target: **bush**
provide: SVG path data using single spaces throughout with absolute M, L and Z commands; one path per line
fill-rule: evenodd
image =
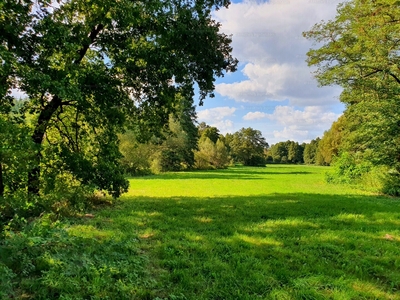
M 400 174 L 397 170 L 393 169 L 390 169 L 385 175 L 383 179 L 382 189 L 382 192 L 388 195 L 395 196 L 400 196 Z
M 73 215 L 92 207 L 92 200 L 95 193 L 95 189 L 89 185 L 84 185 L 74 178 L 71 173 L 65 172 L 57 175 L 52 184 L 51 189 L 47 189 L 45 185 L 42 189 L 43 191 L 40 196 L 32 195 L 28 195 L 26 190 L 19 189 L 13 193 L 7 193 L 4 197 L 0 197 L 0 233 L 6 227 L 15 230 L 22 230 L 26 223 L 34 218 L 46 213 L 51 213 L 57 216 L 61 216 Z
M 400 174 L 398 170 L 394 168 L 390 169 L 386 166 L 375 165 L 364 157 L 357 154 L 352 154 L 345 152 L 335 159 L 333 163 L 333 171 L 326 173 L 326 180 L 331 183 L 348 184 L 357 184 L 369 191 L 374 191 L 393 196 L 400 196 Z
M 363 175 L 371 171 L 373 167 L 372 163 L 368 161 L 363 160 L 359 155 L 345 152 L 339 156 L 334 159 L 333 166 L 333 171 L 326 174 L 326 178 L 327 182 L 334 183 L 358 183 Z
M 14 295 L 12 283 L 13 278 L 16 276 L 7 266 L 0 262 L 0 299 L 9 299 L 14 298 Z

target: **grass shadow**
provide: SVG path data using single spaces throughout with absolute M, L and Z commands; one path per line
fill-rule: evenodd
M 126 232 L 128 227 L 138 235 L 141 249 L 150 257 L 159 286 L 154 287 L 154 297 L 164 297 L 181 294 L 190 299 L 237 299 L 272 298 L 279 295 L 295 299 L 305 298 L 326 299 L 347 295 L 347 299 L 363 298 L 370 299 L 398 299 L 400 286 L 399 256 L 400 236 L 400 205 L 398 201 L 382 197 L 360 196 L 343 196 L 293 193 L 242 197 L 229 196 L 206 199 L 185 197 L 176 197 L 172 199 L 145 197 L 129 199 L 121 203 L 118 211 L 108 212 L 108 218 L 112 218 L 115 222 L 104 227 L 100 217 L 96 226 L 110 228 L 117 232 Z
M 236 179 L 245 180 L 254 180 L 265 179 L 265 175 L 307 175 L 314 174 L 317 172 L 305 171 L 285 171 L 285 169 L 280 166 L 279 168 L 275 167 L 247 167 L 237 166 L 226 169 L 211 170 L 195 170 L 188 172 L 189 171 L 173 172 L 164 173 L 157 175 L 153 175 L 137 177 L 128 177 L 129 179 L 133 179 L 138 178 L 146 180 L 152 180 L 158 178 L 165 180 L 174 180 L 179 179 L 179 180 L 202 179 L 228 179 L 232 180 Z M 289 168 L 293 168 L 291 165 Z

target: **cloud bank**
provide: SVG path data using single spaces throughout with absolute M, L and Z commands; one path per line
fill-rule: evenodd
M 216 86 L 216 90 L 219 94 L 239 102 L 262 102 L 268 100 L 280 101 L 288 99 L 291 104 L 302 106 L 313 105 L 317 103 L 331 104 L 336 101 L 334 97 L 338 92 L 338 88 L 318 88 L 316 81 L 312 78 L 311 71 L 305 61 L 307 52 L 312 46 L 311 42 L 302 37 L 302 32 L 308 30 L 316 23 L 323 19 L 327 20 L 333 18 L 335 14 L 335 8 L 340 1 L 314 0 L 272 0 L 268 2 L 254 1 L 247 1 L 240 3 L 232 4 L 229 9 L 217 11 L 215 15 L 216 19 L 222 23 L 222 30 L 228 34 L 232 34 L 233 44 L 233 53 L 242 63 L 241 73 L 248 79 L 232 83 L 222 83 Z
M 238 58 L 240 62 L 239 66 L 240 78 L 229 82 L 216 84 L 216 92 L 223 97 L 234 101 L 248 107 L 266 102 L 278 104 L 273 111 L 250 111 L 242 117 L 242 121 L 262 121 L 269 122 L 268 128 L 271 132 L 272 123 L 276 125 L 273 131 L 273 137 L 277 140 L 287 139 L 302 140 L 310 140 L 313 134 L 321 135 L 340 114 L 337 107 L 342 107 L 339 103 L 338 96 L 341 91 L 341 87 L 326 87 L 320 88 L 312 75 L 313 69 L 307 66 L 306 55 L 309 49 L 316 46 L 302 36 L 302 32 L 310 29 L 316 23 L 334 18 L 339 0 L 272 0 L 268 2 L 255 0 L 232 4 L 228 9 L 220 10 L 215 12 L 215 17 L 222 25 L 222 31 L 232 36 L 233 55 Z

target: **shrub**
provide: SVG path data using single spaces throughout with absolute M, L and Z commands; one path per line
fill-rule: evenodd
M 333 171 L 326 174 L 327 182 L 336 183 L 359 183 L 359 179 L 365 174 L 372 170 L 373 166 L 371 162 L 363 160 L 361 157 L 356 154 L 352 154 L 347 152 L 343 152 L 343 153 L 334 159 L 333 166 Z
M 388 195 L 395 196 L 400 196 L 400 172 L 394 169 L 390 169 L 385 175 L 383 179 L 382 189 L 381 187 L 382 192 Z
M 85 237 L 77 236 L 64 229 L 59 222 L 54 222 L 49 214 L 30 223 L 20 232 L 7 231 L 4 238 L 0 240 L 0 299 L 8 299 L 13 298 L 22 299 L 21 294 L 29 295 L 29 299 L 133 299 L 137 290 L 135 284 L 144 277 L 144 256 L 138 254 L 136 240 L 124 240 L 113 238 L 100 240 L 90 236 Z
M 387 166 L 375 165 L 360 154 L 352 154 L 345 152 L 334 160 L 333 165 L 333 171 L 326 173 L 326 181 L 332 183 L 336 183 L 357 184 L 367 190 L 379 192 L 389 195 L 396 196 L 400 196 L 400 172 L 395 168 L 390 169 Z

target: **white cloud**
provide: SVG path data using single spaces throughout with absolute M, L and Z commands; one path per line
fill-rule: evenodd
M 220 132 L 224 134 L 228 132 L 232 132 L 234 125 L 232 121 L 226 118 L 233 117 L 236 110 L 236 107 L 217 107 L 215 108 L 207 109 L 197 112 L 198 120 L 200 122 L 205 122 L 209 125 L 218 128 Z
M 212 126 L 218 128 L 221 134 L 232 133 L 234 132 L 234 123 L 230 120 L 221 120 L 223 121 L 218 121 L 220 122 L 209 124 Z
M 236 108 L 232 107 L 215 107 L 217 108 L 206 109 L 201 111 L 197 111 L 198 119 L 201 123 L 203 121 L 207 123 L 208 122 L 212 122 L 221 121 L 225 118 L 231 116 L 233 116 L 235 111 L 236 111 Z
M 294 141 L 303 141 L 307 139 L 309 134 L 310 133 L 306 130 L 299 130 L 295 128 L 287 127 L 286 127 L 281 131 L 276 131 L 276 129 L 273 133 L 274 137 L 279 141 L 293 140 Z
M 297 110 L 289 106 L 277 106 L 272 114 L 265 115 L 268 119 L 276 122 L 282 129 L 273 131 L 274 138 L 278 141 L 286 140 L 303 141 L 308 141 L 318 136 L 322 136 L 324 131 L 330 128 L 331 124 L 341 115 L 326 111 L 322 107 L 314 106 L 309 106 L 304 108 L 304 110 Z
M 243 120 L 257 120 L 262 119 L 268 117 L 268 114 L 262 112 L 256 111 L 258 112 L 251 112 L 247 113 L 244 117 L 243 115 Z
M 311 106 L 305 107 L 303 111 L 297 110 L 290 106 L 277 106 L 272 114 L 269 114 L 267 117 L 271 120 L 275 120 L 280 125 L 293 127 L 310 130 L 320 129 L 324 129 L 329 128 L 332 123 L 340 116 L 332 112 L 324 112 L 322 107 L 315 106 Z
M 233 4 L 227 9 L 215 12 L 216 19 L 222 23 L 222 30 L 226 33 L 233 35 L 233 53 L 241 62 L 241 71 L 247 79 L 232 83 L 221 83 L 216 86 L 216 91 L 221 95 L 239 102 L 262 102 L 268 100 L 282 101 L 288 99 L 290 103 L 299 106 L 306 106 L 318 104 L 331 104 L 338 101 L 334 98 L 340 93 L 340 88 L 334 87 L 318 88 L 316 82 L 310 74 L 311 70 L 305 62 L 307 50 L 312 46 L 311 42 L 302 37 L 302 32 L 310 29 L 312 25 L 324 19 L 331 19 L 335 14 L 335 8 L 339 1 L 333 0 L 272 0 L 268 2 L 256 1 L 248 1 Z

